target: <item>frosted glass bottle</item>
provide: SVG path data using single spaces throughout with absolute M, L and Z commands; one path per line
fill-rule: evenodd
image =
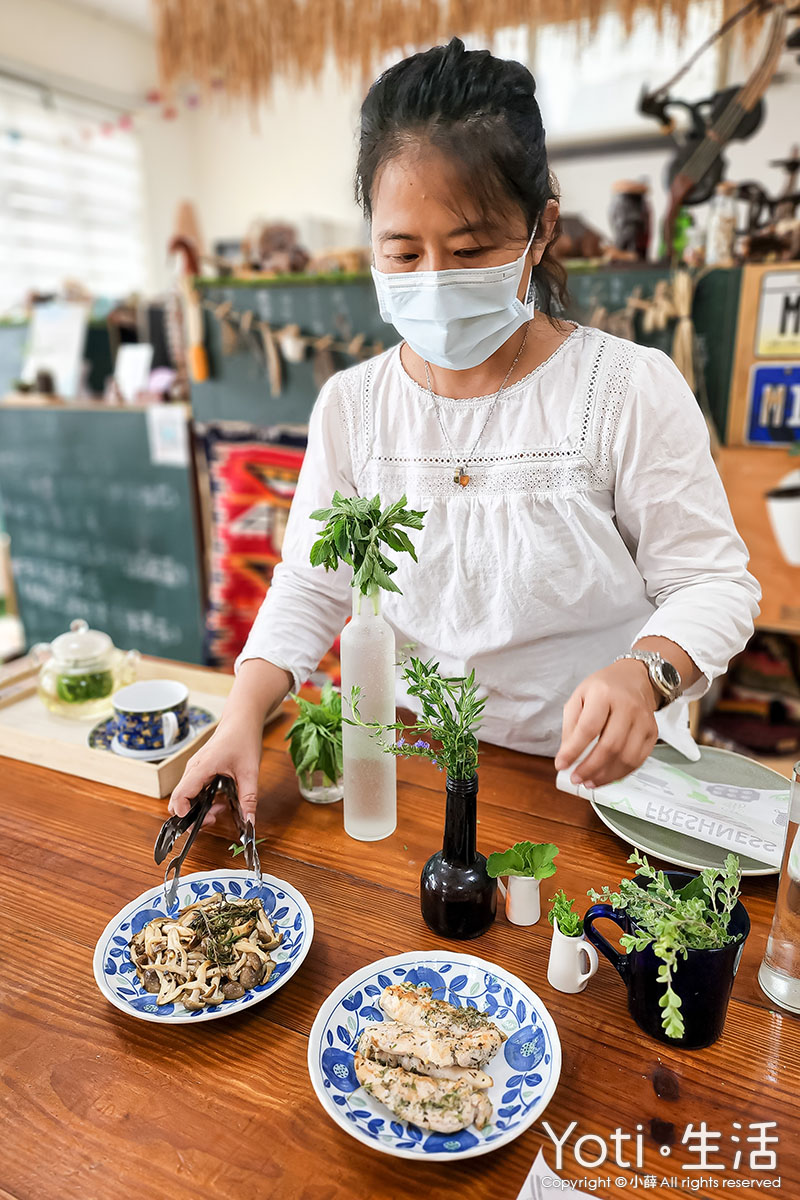
M 361 687 L 358 705 L 361 720 L 393 723 L 396 719 L 395 694 L 395 634 L 381 613 L 380 590 L 376 588 L 368 597 L 358 588 L 353 588 L 352 620 L 343 627 L 340 642 L 342 706 L 344 716 L 351 716 L 350 698 L 353 685 Z M 396 829 L 396 760 L 394 755 L 383 750 L 373 736 L 367 731 L 343 722 L 344 829 L 347 834 L 357 840 L 372 841 L 388 837 Z M 396 731 L 388 730 L 381 736 L 384 742 L 394 741 Z

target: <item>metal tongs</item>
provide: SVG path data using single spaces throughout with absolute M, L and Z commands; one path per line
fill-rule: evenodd
M 244 849 L 246 869 L 254 871 L 260 884 L 262 875 L 260 863 L 255 844 L 255 832 L 252 822 L 245 822 L 240 811 L 235 782 L 228 776 L 216 775 L 200 792 L 187 814 L 168 818 L 161 828 L 154 847 L 154 859 L 157 864 L 162 863 L 180 836 L 188 830 L 188 835 L 180 853 L 168 862 L 164 875 L 165 899 L 168 907 L 172 907 L 177 898 L 181 867 L 207 815 L 220 792 L 227 796 Z

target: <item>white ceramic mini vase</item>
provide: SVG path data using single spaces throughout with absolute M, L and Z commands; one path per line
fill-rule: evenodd
M 597 971 L 599 962 L 597 952 L 594 946 L 586 940 L 583 934 L 577 937 L 569 937 L 561 932 L 554 920 L 547 974 L 548 981 L 553 988 L 561 992 L 569 994 L 579 993 L 585 989 L 589 980 Z
M 539 893 L 540 881 L 531 877 L 509 876 L 507 888 L 499 877 L 497 881 L 498 887 L 505 900 L 505 911 L 507 919 L 515 925 L 528 926 L 537 923 L 541 914 Z

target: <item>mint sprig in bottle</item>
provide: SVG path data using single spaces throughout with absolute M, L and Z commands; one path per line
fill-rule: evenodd
M 407 552 L 417 561 L 414 547 L 405 529 L 422 530 L 425 512 L 406 509 L 406 495 L 382 510 L 380 497 L 344 497 L 336 491 L 330 508 L 313 511 L 310 519 L 326 522 L 310 553 L 311 564 L 337 570 L 342 561 L 352 567 L 352 617 L 342 631 L 340 642 L 343 714 L 351 717 L 350 702 L 353 686 L 358 688 L 361 719 L 392 725 L 396 718 L 395 684 L 396 649 L 394 632 L 381 612 L 381 591 L 401 592 L 392 578 L 398 567 L 386 551 Z M 395 757 L 384 752 L 366 730 L 344 722 L 342 732 L 345 833 L 357 840 L 368 841 L 380 840 L 393 834 L 397 821 Z

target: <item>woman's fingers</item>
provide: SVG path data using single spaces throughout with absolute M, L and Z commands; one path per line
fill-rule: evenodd
M 576 768 L 572 776 L 573 782 L 585 784 L 590 787 L 598 787 L 616 777 L 613 773 L 621 762 L 630 738 L 633 721 L 631 715 L 623 708 L 612 710 L 597 744 L 587 756 Z
M 255 826 L 258 798 L 257 797 L 258 772 L 254 769 L 240 769 L 236 776 L 236 781 L 240 808 L 245 821 L 249 821 Z
M 657 728 L 651 714 L 635 713 L 633 718 L 624 708 L 611 716 L 597 745 L 577 769 L 585 785 L 593 789 L 623 778 L 642 765 L 657 741 Z
M 168 806 L 169 813 L 183 817 L 188 812 L 192 803 L 203 787 L 216 773 L 214 769 L 205 768 L 201 759 L 195 757 L 189 761 L 182 777 L 171 794 Z
M 203 827 L 216 825 L 217 818 L 221 813 L 229 809 L 229 805 L 227 801 L 213 803 L 203 822 Z
M 610 697 L 607 689 L 602 686 L 596 686 L 584 693 L 579 688 L 565 705 L 562 742 L 555 760 L 556 769 L 560 770 L 568 767 L 576 761 L 589 745 L 591 741 L 602 733 L 610 713 Z

